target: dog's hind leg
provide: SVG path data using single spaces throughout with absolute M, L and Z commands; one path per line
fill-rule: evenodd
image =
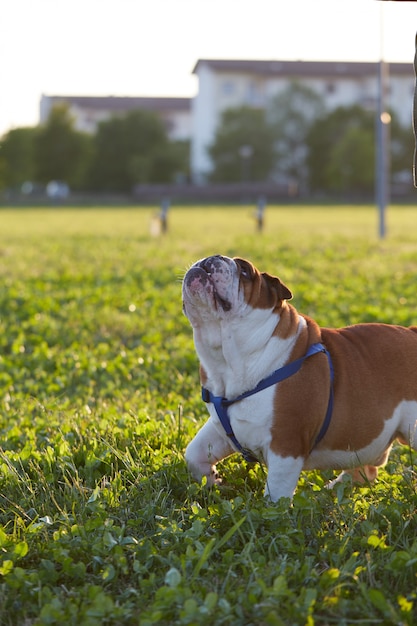
M 350 469 L 346 469 L 340 473 L 338 477 L 326 484 L 326 488 L 331 489 L 337 484 L 348 478 L 355 484 L 363 484 L 372 482 L 378 477 L 378 468 L 386 464 L 392 445 L 390 445 L 381 455 L 381 456 L 374 461 L 374 465 L 363 465 Z
M 364 466 L 347 470 L 342 471 L 334 480 L 328 482 L 325 486 L 327 489 L 331 489 L 337 484 L 349 478 L 353 483 L 358 484 L 362 484 L 374 481 L 378 474 L 378 467 L 371 465 L 364 465 Z
M 401 420 L 397 435 L 399 441 L 404 445 L 408 445 L 415 450 L 417 450 L 417 401 L 404 401 L 401 406 L 402 417 Z

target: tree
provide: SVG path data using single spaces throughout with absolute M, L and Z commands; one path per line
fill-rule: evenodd
M 115 117 L 100 124 L 93 142 L 94 149 L 92 167 L 90 177 L 90 186 L 98 190 L 130 191 L 133 185 L 139 183 L 152 183 L 171 182 L 177 169 L 183 165 L 178 162 L 177 151 L 169 141 L 162 121 L 152 112 L 141 110 L 135 110 L 122 117 Z
M 175 178 L 177 182 L 184 183 L 190 179 L 190 140 L 177 140 L 170 143 L 170 147 L 175 164 Z
M 0 141 L 0 166 L 2 186 L 9 188 L 15 188 L 20 187 L 25 181 L 33 181 L 35 178 L 34 155 L 34 144 L 36 133 L 36 128 L 16 128 L 8 132 Z
M 58 106 L 53 108 L 45 125 L 41 126 L 35 139 L 35 163 L 36 178 L 38 182 L 46 183 L 52 180 L 61 180 L 74 187 L 82 186 L 91 153 L 91 139 L 87 134 L 81 133 L 73 129 L 73 123 L 66 106 Z
M 375 161 L 375 114 L 355 105 L 350 107 L 340 107 L 316 121 L 310 130 L 307 137 L 308 153 L 307 161 L 309 172 L 309 180 L 311 188 L 317 190 L 339 192 L 372 192 L 374 187 Z
M 275 140 L 274 144 L 276 159 L 274 171 L 274 177 L 278 180 L 282 179 L 286 182 L 293 182 L 302 187 L 308 179 L 308 174 L 306 165 L 307 155 L 307 136 L 314 122 L 324 114 L 324 102 L 321 96 L 313 89 L 294 81 L 283 91 L 274 96 L 269 104 L 267 113 L 269 122 L 272 127 Z
M 273 169 L 274 161 L 274 152 L 273 139 L 270 126 L 267 121 L 264 111 L 247 107 L 241 107 L 224 111 L 213 142 L 208 150 L 214 166 L 210 179 L 215 182 L 262 181 L 267 179 Z
M 374 188 L 375 174 L 375 146 L 374 133 L 371 127 L 364 127 L 364 128 L 352 126 L 346 129 L 338 142 L 332 146 L 328 166 L 328 174 L 331 181 L 331 188 L 335 191 L 346 194 L 352 191 L 363 194 L 372 193 Z

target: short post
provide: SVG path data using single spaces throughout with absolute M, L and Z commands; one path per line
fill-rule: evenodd
M 163 197 L 161 205 L 160 218 L 161 232 L 166 233 L 168 229 L 168 222 L 167 220 L 168 212 L 170 208 L 170 199 L 168 198 L 164 198 Z
M 266 207 L 266 199 L 263 195 L 258 198 L 257 205 L 256 217 L 257 225 L 257 229 L 258 233 L 263 231 L 264 221 L 264 215 Z

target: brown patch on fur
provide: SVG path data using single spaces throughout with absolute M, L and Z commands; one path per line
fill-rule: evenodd
M 334 385 L 334 406 L 330 426 L 319 447 L 335 450 L 360 450 L 369 444 L 382 432 L 385 421 L 391 417 L 398 404 L 403 400 L 417 400 L 417 340 L 416 329 L 380 324 L 361 324 L 340 329 L 320 329 L 314 321 L 307 318 L 307 328 L 301 333 L 291 357 L 291 361 L 305 353 L 309 345 L 321 340 L 331 354 L 335 374 Z M 275 397 L 275 417 L 272 428 L 272 451 L 284 456 L 300 456 L 307 457 L 324 420 L 329 397 L 329 370 L 326 355 L 318 354 L 307 359 L 299 372 L 279 385 Z M 394 437 L 404 437 L 405 433 L 396 433 Z M 279 323 L 276 334 L 281 336 Z
M 386 420 L 390 418 L 401 400 L 415 400 L 417 387 L 417 336 L 409 329 L 403 327 L 380 324 L 360 324 L 340 329 L 322 329 L 323 341 L 331 353 L 335 372 L 335 383 L 334 424 L 330 426 L 326 441 L 326 447 L 333 449 L 360 449 L 372 442 L 382 431 Z
M 295 308 L 284 300 L 283 302 L 279 302 L 277 307 L 274 310 L 275 313 L 279 314 L 280 318 L 279 322 L 276 327 L 273 335 L 282 339 L 286 339 L 296 334 L 298 330 L 299 322 L 300 317 Z M 308 336 L 301 334 L 298 340 L 292 355 L 292 360 L 299 358 L 307 351 L 308 344 Z
M 307 457 L 311 450 L 313 443 L 319 432 L 327 409 L 330 387 L 330 375 L 327 358 L 324 353 L 319 353 L 305 360 L 299 372 L 280 383 L 275 394 L 274 403 L 274 411 L 275 417 L 271 430 L 272 437 L 271 448 L 274 452 L 283 456 Z M 306 317 L 307 326 L 301 331 L 289 360 L 293 361 L 302 357 L 313 343 L 320 342 L 320 330 L 317 324 L 312 320 Z M 282 336 L 280 331 L 281 321 L 284 321 L 286 334 L 289 327 L 288 320 L 297 320 L 297 325 L 293 330 L 293 335 L 298 327 L 298 315 L 292 305 L 287 305 L 288 309 L 278 325 L 276 334 Z

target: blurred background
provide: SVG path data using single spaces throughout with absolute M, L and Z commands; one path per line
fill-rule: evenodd
M 284 198 L 361 201 L 373 198 L 382 175 L 390 197 L 413 200 L 412 165 L 414 142 L 411 119 L 415 79 L 413 67 L 415 34 L 417 29 L 417 2 L 381 2 L 377 0 L 260 0 L 256 3 L 245 0 L 60 0 L 3 0 L 0 28 L 0 46 L 2 95 L 0 109 L 0 200 L 3 204 L 43 202 L 47 198 L 62 202 L 102 201 L 106 198 L 139 203 L 169 199 L 235 201 L 263 196 L 273 200 Z

